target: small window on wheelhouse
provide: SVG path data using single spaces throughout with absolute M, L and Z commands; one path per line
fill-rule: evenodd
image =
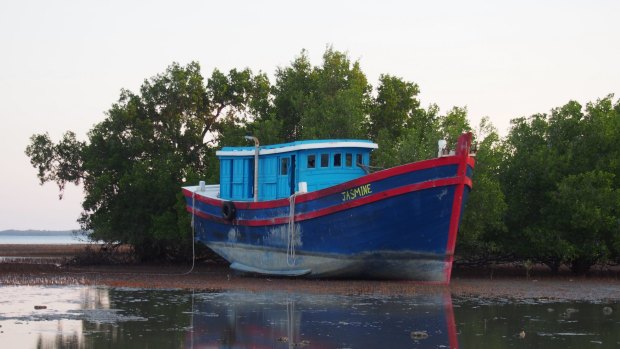
M 357 166 L 364 165 L 363 163 L 362 154 L 356 154 L 356 164 Z
M 352 167 L 352 154 L 350 153 L 346 153 L 345 158 L 345 163 L 346 167 Z
M 315 168 L 316 164 L 316 160 L 315 155 L 308 155 L 307 160 L 307 168 Z
M 320 165 L 323 169 L 324 168 L 329 166 L 329 154 L 321 154 L 321 161 Z
M 281 163 L 280 174 L 283 175 L 287 175 L 288 173 L 289 162 L 289 158 L 287 157 L 281 159 Z
M 341 167 L 341 154 L 339 153 L 335 153 L 333 157 L 333 167 Z

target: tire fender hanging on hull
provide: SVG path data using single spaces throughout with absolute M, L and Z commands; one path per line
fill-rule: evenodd
M 233 202 L 231 201 L 224 201 L 222 205 L 221 210 L 222 216 L 225 220 L 230 221 L 231 221 L 235 218 L 236 214 L 236 208 Z

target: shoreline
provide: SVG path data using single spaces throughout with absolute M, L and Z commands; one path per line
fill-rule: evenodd
M 503 298 L 516 300 L 573 301 L 597 302 L 602 301 L 620 301 L 620 274 L 616 271 L 580 276 L 564 273 L 557 275 L 534 270 L 529 278 L 525 278 L 525 272 L 516 267 L 496 270 L 491 274 L 484 270 L 455 268 L 450 285 L 408 281 L 314 279 L 300 279 L 259 276 L 237 273 L 221 263 L 205 262 L 196 264 L 195 268 L 189 273 L 191 265 L 166 263 L 158 264 L 125 264 L 85 266 L 66 264 L 69 260 L 92 245 L 77 244 L 73 245 L 0 245 L 0 287 L 28 285 L 33 286 L 67 286 L 78 285 L 162 289 L 187 289 L 211 291 L 288 292 L 303 293 L 402 296 L 421 294 L 450 292 L 452 296 L 482 298 Z

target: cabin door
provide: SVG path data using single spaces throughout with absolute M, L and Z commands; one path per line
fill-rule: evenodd
M 289 172 L 290 172 L 289 179 L 290 195 L 294 194 L 296 190 L 295 186 L 296 182 L 296 177 L 295 179 L 296 173 L 296 169 L 295 165 L 296 163 L 296 159 L 295 155 L 291 155 L 291 160 Z
M 286 197 L 291 195 L 294 191 L 294 185 L 291 190 L 291 183 L 294 183 L 294 179 L 292 178 L 294 173 L 293 168 L 293 162 L 291 156 L 282 156 L 279 161 L 278 184 L 278 197 Z

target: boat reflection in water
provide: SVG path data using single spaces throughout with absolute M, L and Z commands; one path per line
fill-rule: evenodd
M 185 348 L 379 348 L 383 347 L 398 348 L 458 348 L 457 338 L 451 298 L 449 294 L 399 297 L 312 295 L 229 293 L 197 294 L 193 296 L 192 329 L 187 334 Z

